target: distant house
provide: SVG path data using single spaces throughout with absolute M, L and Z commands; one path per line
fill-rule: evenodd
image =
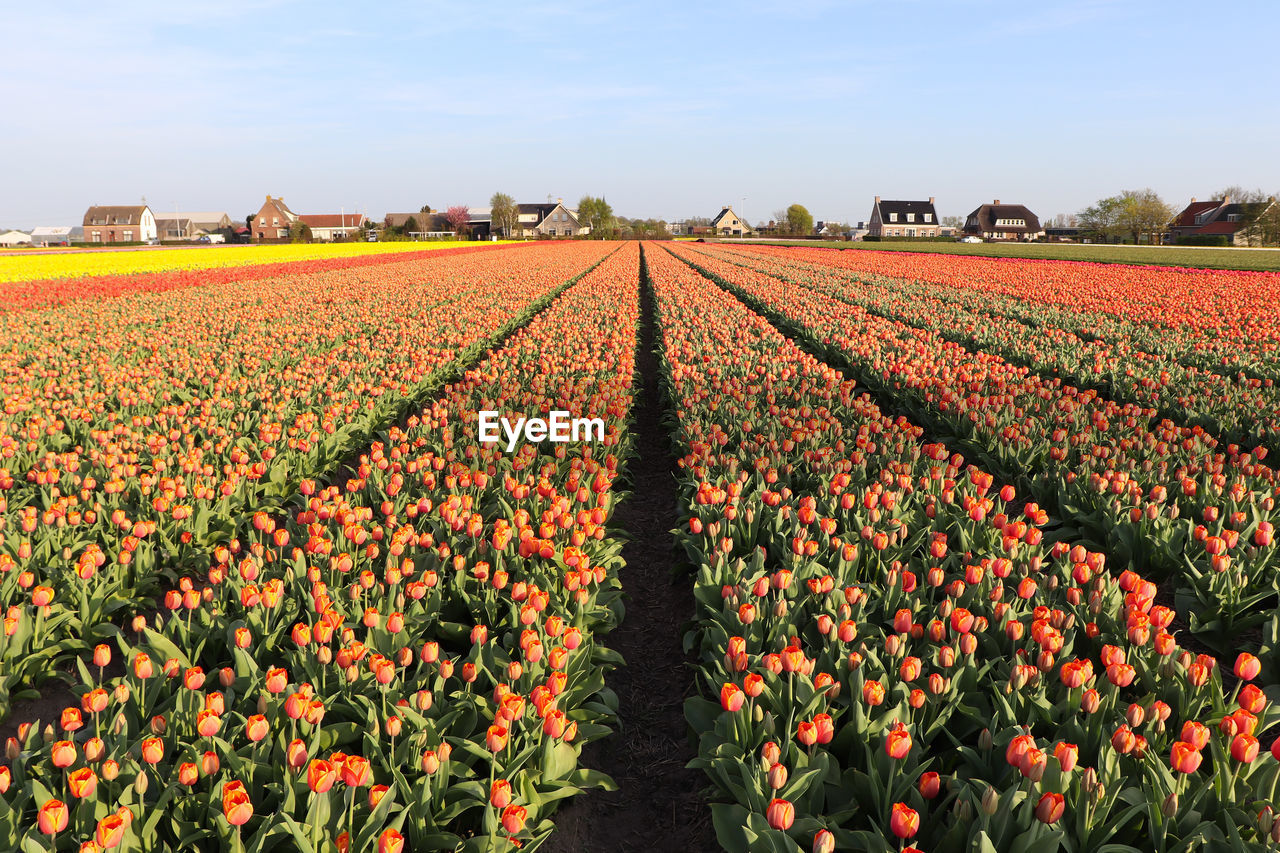
M 389 213 L 384 216 L 382 227 L 395 229 L 404 231 L 405 235 L 415 240 L 448 237 L 454 236 L 454 230 L 444 214 L 434 210 L 428 212 L 408 213 Z
M 50 226 L 42 226 L 33 229 L 31 233 L 31 241 L 33 245 L 43 247 L 68 245 L 77 240 L 74 227 Z
M 998 198 L 990 204 L 983 204 L 968 215 L 963 228 L 963 233 L 968 236 L 977 236 L 985 240 L 1007 240 L 1028 241 L 1044 236 L 1044 232 L 1036 215 L 1023 205 L 1002 204 Z
M 10 230 L 0 233 L 0 247 L 12 247 L 22 245 L 30 245 L 32 241 L 31 235 L 27 233 L 15 230 Z
M 535 204 L 517 204 L 518 216 L 514 236 L 523 237 L 562 237 L 585 236 L 591 230 L 579 221 L 577 212 L 564 206 L 562 198 L 553 203 Z
M 291 226 L 298 221 L 299 217 L 285 203 L 282 198 L 274 198 L 268 194 L 264 203 L 253 220 L 252 230 L 254 240 L 258 242 L 283 240 L 288 238 Z
M 725 206 L 711 221 L 710 226 L 716 234 L 723 236 L 743 236 L 751 231 L 749 225 L 736 214 L 730 206 Z
M 342 213 L 338 214 L 305 214 L 298 217 L 299 221 L 310 228 L 312 239 L 319 241 L 330 241 L 347 238 L 354 232 L 360 229 L 367 221 L 366 217 L 362 214 L 355 213 L 349 214 Z
M 224 212 L 176 212 L 171 214 L 163 213 L 157 217 L 157 228 L 160 240 L 194 240 L 205 235 L 222 233 L 232 227 L 231 218 Z
M 939 236 L 940 225 L 935 207 L 935 198 L 931 197 L 926 201 L 894 200 L 883 200 L 876 195 L 867 229 L 867 236 L 874 238 L 893 237 L 907 237 L 930 238 Z
M 129 206 L 92 206 L 86 211 L 83 220 L 85 242 L 94 243 L 143 242 L 156 239 L 158 235 L 156 219 L 150 208 L 146 204 Z
M 1198 201 L 1193 197 L 1187 207 L 1175 217 L 1169 228 L 1167 238 L 1171 243 L 1190 237 L 1223 237 L 1230 245 L 1249 245 L 1248 235 L 1243 230 L 1251 213 L 1263 213 L 1275 203 L 1275 197 L 1270 197 L 1262 206 L 1261 211 L 1255 210 L 1257 206 L 1231 202 L 1229 196 L 1219 200 Z

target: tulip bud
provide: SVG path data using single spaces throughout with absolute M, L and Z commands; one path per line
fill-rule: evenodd
M 992 735 L 989 729 L 984 728 L 979 737 L 979 748 L 984 752 L 990 751 L 993 746 L 993 740 Z
M 1269 805 L 1263 808 L 1259 813 L 1257 823 L 1260 835 L 1265 836 L 1270 832 L 1275 821 L 1273 808 Z
M 143 796 L 147 791 L 149 787 L 149 777 L 144 769 L 140 769 L 138 776 L 135 779 L 134 786 L 135 792 Z
M 993 787 L 987 787 L 982 797 L 981 802 L 983 810 L 986 814 L 991 816 L 995 815 L 999 808 L 999 795 Z
M 1166 797 L 1163 802 L 1161 809 L 1163 815 L 1167 818 L 1172 818 L 1177 814 L 1179 805 L 1177 792 L 1175 791 Z

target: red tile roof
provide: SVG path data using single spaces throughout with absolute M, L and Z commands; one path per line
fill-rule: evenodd
M 1195 227 L 1196 224 L 1195 217 L 1199 214 L 1216 208 L 1223 203 L 1219 200 L 1211 200 L 1202 202 L 1194 202 L 1188 205 L 1175 219 L 1173 223 L 1174 227 Z
M 322 214 L 300 215 L 299 219 L 304 223 L 313 228 L 322 228 L 359 227 L 365 218 L 362 214 Z
M 1215 221 L 1200 228 L 1195 232 L 1196 234 L 1217 235 L 1223 234 L 1228 235 L 1233 234 L 1240 229 L 1242 223 L 1238 222 L 1224 221 Z

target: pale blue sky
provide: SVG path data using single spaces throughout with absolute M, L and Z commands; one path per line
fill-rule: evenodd
M 157 210 L 223 210 L 241 219 L 270 192 L 304 213 L 359 208 L 373 216 L 422 206 L 481 205 L 498 189 L 525 201 L 603 193 L 620 215 L 671 218 L 712 214 L 729 202 L 754 223 L 792 202 L 804 203 L 818 219 L 867 219 L 872 198 L 937 198 L 940 215 L 959 215 L 992 198 L 1026 203 L 1045 218 L 1126 188 L 1152 186 L 1175 206 L 1231 183 L 1280 191 L 1280 3 L 922 0 L 603 4 L 587 2 L 429 3 L 241 0 L 219 3 L 64 2 L 4 4 L 0 15 L 0 227 L 78 223 L 87 205 L 147 201 Z

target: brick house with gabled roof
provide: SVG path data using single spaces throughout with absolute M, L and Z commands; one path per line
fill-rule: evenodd
M 931 238 L 939 236 L 940 225 L 935 206 L 935 198 L 931 197 L 926 201 L 896 200 L 883 200 L 876 195 L 867 229 L 867 236 L 876 238 L 891 237 L 908 237 Z
M 1007 240 L 1030 241 L 1045 234 L 1037 216 L 1024 205 L 1010 204 L 1002 204 L 998 198 L 990 204 L 983 204 L 969 214 L 963 227 L 963 234 L 970 236 L 978 236 L 985 240 Z
M 1180 239 L 1188 237 L 1225 237 L 1230 245 L 1249 245 L 1249 238 L 1243 227 L 1253 218 L 1250 213 L 1262 214 L 1276 201 L 1273 196 L 1261 205 L 1261 211 L 1250 211 L 1257 206 L 1231 202 L 1230 196 L 1217 200 L 1199 201 L 1193 197 L 1187 207 L 1176 216 L 1170 225 L 1167 234 L 1168 241 L 1176 243 Z
M 253 219 L 252 226 L 253 241 L 259 242 L 283 240 L 289 237 L 290 227 L 300 219 L 285 203 L 282 198 L 274 198 L 268 194 L 264 203 Z
M 86 212 L 83 219 L 84 240 L 91 243 L 146 242 L 157 238 L 157 226 L 155 216 L 146 204 L 129 206 L 91 206 Z

